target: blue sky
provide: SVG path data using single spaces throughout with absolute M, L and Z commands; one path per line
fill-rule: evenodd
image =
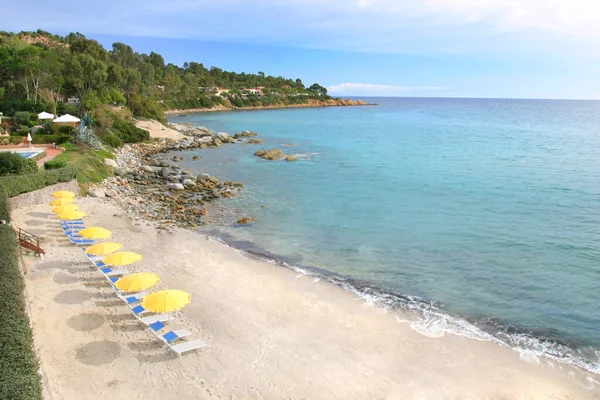
M 50 7 L 42 0 L 9 1 L 2 6 L 2 29 L 10 31 L 42 29 L 61 34 L 78 31 L 98 40 L 108 49 L 115 40 L 127 43 L 140 53 L 154 51 L 162 54 L 166 61 L 181 65 L 185 61 L 196 61 L 240 72 L 259 72 L 301 79 L 307 84 L 318 82 L 329 88 L 331 94 L 343 96 L 419 96 L 600 99 L 600 4 L 595 0 L 281 0 L 248 1 L 236 0 L 203 1 L 193 0 L 105 0 L 101 2 L 57 1 Z

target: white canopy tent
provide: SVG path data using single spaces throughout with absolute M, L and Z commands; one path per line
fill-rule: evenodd
M 53 120 L 54 123 L 77 123 L 81 121 L 80 119 L 69 114 L 65 114 Z
M 45 120 L 54 119 L 55 117 L 54 115 L 46 112 L 42 112 L 38 114 L 38 119 L 41 120 Z

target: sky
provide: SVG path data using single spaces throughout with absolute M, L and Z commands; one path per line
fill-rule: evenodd
M 83 2 L 79 0 L 57 0 L 51 7 L 43 0 L 6 0 L 2 6 L 2 30 L 15 32 L 41 29 L 62 35 L 76 31 L 97 40 L 108 49 L 117 41 L 131 45 L 138 52 L 162 54 L 166 61 L 181 65 L 188 60 L 239 72 L 256 72 L 301 79 L 307 86 L 315 82 L 327 87 L 333 96 L 397 96 L 600 99 L 600 2 L 596 0 L 255 0 L 104 0 L 100 2 Z

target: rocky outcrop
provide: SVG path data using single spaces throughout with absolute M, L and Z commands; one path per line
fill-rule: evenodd
M 281 149 L 273 149 L 269 150 L 260 150 L 255 152 L 254 155 L 262 158 L 266 160 L 280 160 L 285 158 L 286 156 Z
M 358 100 L 335 98 L 331 98 L 333 99 L 323 100 L 309 99 L 306 103 L 298 104 L 291 104 L 287 105 L 283 104 L 274 104 L 266 106 L 235 107 L 230 104 L 228 106 L 220 105 L 210 108 L 199 108 L 183 110 L 169 110 L 165 111 L 165 115 L 176 115 L 193 113 L 198 112 L 212 112 L 238 110 L 247 110 L 270 109 L 293 108 L 327 107 L 344 106 L 373 106 L 378 104 L 368 103 L 362 100 Z
M 234 138 L 237 139 L 241 138 L 254 137 L 258 136 L 258 134 L 252 131 L 248 130 L 244 131 L 243 131 L 235 133 Z
M 158 223 L 164 230 L 171 226 L 195 227 L 204 223 L 203 218 L 208 214 L 207 207 L 209 203 L 220 198 L 226 198 L 234 196 L 240 191 L 244 184 L 229 182 L 221 183 L 217 178 L 205 173 L 195 177 L 191 171 L 181 168 L 171 160 L 165 160 L 161 153 L 168 150 L 172 144 L 171 142 L 137 145 L 125 145 L 117 151 L 115 160 L 121 175 L 105 179 L 102 185 L 90 189 L 90 193 L 98 191 L 118 201 L 135 220 L 142 219 Z

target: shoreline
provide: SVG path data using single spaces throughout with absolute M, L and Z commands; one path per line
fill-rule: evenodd
M 284 262 L 284 266 L 294 271 L 325 280 L 381 307 L 394 310 L 401 313 L 411 312 L 413 329 L 425 335 L 435 336 L 449 334 L 466 336 L 476 340 L 485 340 L 518 352 L 525 357 L 543 357 L 566 365 L 581 368 L 591 373 L 595 372 L 595 366 L 589 364 L 589 360 L 578 355 L 575 350 L 568 347 L 570 353 L 566 352 L 560 339 L 549 339 L 542 332 L 534 335 L 525 327 L 520 328 L 506 323 L 502 325 L 452 314 L 436 306 L 436 302 L 401 293 L 390 291 L 376 284 L 354 280 L 350 277 L 338 276 L 317 268 L 287 264 L 282 258 L 264 249 L 266 253 L 251 254 L 269 262 Z M 212 199 L 216 201 L 213 208 L 212 202 L 204 207 L 201 215 L 213 220 L 208 225 L 218 227 L 211 210 L 222 209 L 219 196 Z M 158 153 L 167 153 L 173 151 L 191 149 L 186 145 L 178 150 L 178 143 L 189 143 L 184 140 L 151 151 L 150 154 L 154 156 Z M 173 220 L 162 228 L 170 230 L 175 226 L 195 228 L 196 223 L 189 225 Z M 224 237 L 218 238 L 228 246 L 244 252 L 248 250 L 228 243 Z M 135 209 L 135 203 L 125 196 L 130 211 Z M 143 210 L 135 217 L 148 218 L 147 213 Z M 441 324 L 445 328 L 432 330 L 430 325 L 437 326 Z M 148 162 L 148 156 L 140 157 L 140 162 Z M 555 356 L 557 349 L 562 347 L 560 354 Z M 207 140 L 211 136 L 201 136 Z M 504 330 L 510 328 L 511 334 Z M 198 223 L 201 227 L 207 225 Z M 206 129 L 197 127 L 192 129 Z
M 40 345 L 40 358 L 49 379 L 48 385 L 55 398 L 79 399 L 91 380 L 94 398 L 102 399 L 139 396 L 149 399 L 180 398 L 185 399 L 227 397 L 298 398 L 497 398 L 514 399 L 555 398 L 597 398 L 592 383 L 571 367 L 555 367 L 551 362 L 522 359 L 516 352 L 492 343 L 451 335 L 431 339 L 417 333 L 391 313 L 369 306 L 341 287 L 269 263 L 253 260 L 237 250 L 190 230 L 175 228 L 172 233 L 157 231 L 154 223 L 142 223 L 126 217 L 122 208 L 110 200 L 78 197 L 77 202 L 89 214 L 85 221 L 90 225 L 100 224 L 113 232 L 114 238 L 128 249 L 144 255 L 144 262 L 126 268 L 132 272 L 146 271 L 158 273 L 162 280 L 155 289 L 182 289 L 192 293 L 192 304 L 178 314 L 172 328 L 184 327 L 209 344 L 207 350 L 175 359 L 156 343 L 149 331 L 140 327 L 128 317 L 127 306 L 116 299 L 84 260 L 81 250 L 65 242 L 56 231 L 56 222 L 45 204 L 16 210 L 14 221 L 27 229 L 51 232 L 46 243 L 48 253 L 45 260 L 27 258 L 31 264 L 27 277 L 27 296 L 31 303 L 36 340 Z
M 316 100 L 311 100 L 307 103 L 302 104 L 284 105 L 255 106 L 239 107 L 218 105 L 211 108 L 199 108 L 180 110 L 181 109 L 167 110 L 163 113 L 167 116 L 175 116 L 195 113 L 218 112 L 238 111 L 261 110 L 296 108 L 316 108 L 325 107 L 372 106 L 376 106 L 377 104 L 368 103 L 362 100 L 342 99 L 333 99 L 328 101 Z

